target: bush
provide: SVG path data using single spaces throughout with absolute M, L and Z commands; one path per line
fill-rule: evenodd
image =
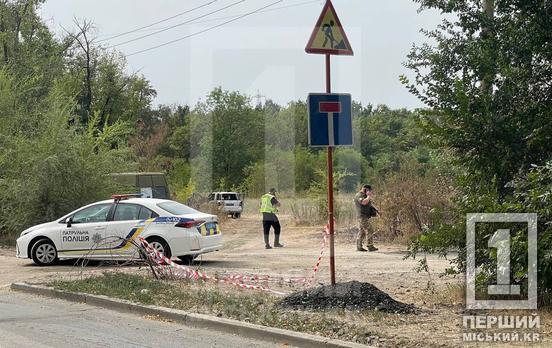
M 381 210 L 382 215 L 377 224 L 381 227 L 380 233 L 386 235 L 386 239 L 392 240 L 397 238 L 405 240 L 418 235 L 431 228 L 436 223 L 451 223 L 453 216 L 448 213 L 452 205 L 451 201 L 455 194 L 451 180 L 436 168 L 426 168 L 414 159 L 405 157 L 399 170 L 385 179 L 375 204 Z M 376 186 L 376 194 L 378 189 Z
M 552 301 L 552 259 L 549 252 L 552 248 L 552 211 L 550 207 L 552 206 L 552 160 L 541 166 L 536 166 L 525 175 L 512 182 L 510 186 L 514 189 L 514 193 L 510 202 L 503 205 L 505 209 L 517 212 L 527 212 L 536 213 L 538 217 L 538 223 L 537 227 L 538 235 L 537 269 L 538 273 L 538 289 L 539 299 L 541 304 L 549 305 Z M 512 263 L 520 264 L 526 266 L 527 241 L 526 228 L 516 232 L 516 234 L 511 243 L 511 253 Z M 518 269 L 513 272 L 512 276 L 518 279 L 522 279 L 526 277 L 526 269 Z
M 130 156 L 125 146 L 117 140 L 117 134 L 125 134 L 121 130 L 124 125 L 117 123 L 112 126 L 104 125 L 103 130 L 96 132 L 88 132 L 77 125 L 71 125 L 73 101 L 54 91 L 47 99 L 43 108 L 32 118 L 34 122 L 22 122 L 28 117 L 19 110 L 14 111 L 7 117 L 3 117 L 0 130 L 0 238 L 9 241 L 14 239 L 22 230 L 33 225 L 53 220 L 74 209 L 94 201 L 108 198 L 118 187 L 110 178 L 109 173 L 128 170 L 131 166 Z
M 458 257 L 450 261 L 453 266 L 447 271 L 451 273 L 466 272 L 466 212 L 497 213 L 536 213 L 538 217 L 538 261 L 537 265 L 538 277 L 538 296 L 540 305 L 550 305 L 552 297 L 550 292 L 552 288 L 552 260 L 549 256 L 549 251 L 552 247 L 552 228 L 550 223 L 552 216 L 550 208 L 552 201 L 552 160 L 543 166 L 536 166 L 524 174 L 520 175 L 507 186 L 513 193 L 506 197 L 500 197 L 496 191 L 488 188 L 494 186 L 493 181 L 486 184 L 464 186 L 466 194 L 456 199 L 451 218 L 455 223 L 445 222 L 435 225 L 423 234 L 410 245 L 410 256 L 415 256 L 420 252 L 438 253 L 445 257 L 452 248 L 458 250 Z M 522 284 L 522 289 L 526 289 L 527 283 L 527 228 L 525 224 L 508 223 L 506 227 L 502 224 L 489 224 L 477 229 L 475 246 L 487 245 L 488 240 L 498 228 L 510 228 L 511 238 L 510 243 L 512 269 L 511 274 L 511 281 Z M 479 272 L 476 282 L 476 289 L 480 289 L 489 284 L 496 283 L 496 271 L 497 257 L 495 249 L 476 248 L 476 266 Z

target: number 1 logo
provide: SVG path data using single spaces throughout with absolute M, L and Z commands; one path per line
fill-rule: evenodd
M 537 309 L 537 215 L 528 213 L 476 213 L 467 215 L 466 244 L 466 308 L 471 309 Z M 514 300 L 507 299 L 487 300 L 478 300 L 475 295 L 477 266 L 476 257 L 476 223 L 527 223 L 528 228 L 527 273 L 528 286 L 526 299 Z M 486 294 L 496 296 L 521 295 L 521 285 L 511 284 L 511 238 L 509 229 L 497 229 L 484 248 L 496 249 L 497 269 L 496 284 L 488 285 Z
M 497 249 L 497 285 L 488 285 L 488 295 L 520 295 L 520 285 L 510 285 L 511 262 L 510 255 L 511 250 L 510 245 L 510 229 L 498 229 L 489 240 L 488 247 Z

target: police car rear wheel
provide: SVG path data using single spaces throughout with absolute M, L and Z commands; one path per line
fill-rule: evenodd
M 150 238 L 152 239 L 147 239 L 147 241 L 150 245 L 150 246 L 169 259 L 171 258 L 171 251 L 169 245 L 163 239 L 159 238 Z
M 31 251 L 31 255 L 33 260 L 37 265 L 42 266 L 46 266 L 54 264 L 57 260 L 57 251 L 53 243 L 47 239 L 41 239 L 34 244 Z

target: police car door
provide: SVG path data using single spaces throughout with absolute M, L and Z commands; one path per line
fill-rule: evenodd
M 103 203 L 87 207 L 76 212 L 65 220 L 66 225 L 61 229 L 61 247 L 60 254 L 66 253 L 72 256 L 93 256 L 94 251 L 97 247 L 99 242 L 104 239 L 107 221 L 107 217 L 112 205 L 111 203 Z
M 133 242 L 138 243 L 138 236 L 141 230 L 139 226 L 140 223 L 150 218 L 158 216 L 157 214 L 145 207 L 139 204 L 118 202 L 115 206 L 113 216 L 107 224 L 107 237 L 113 239 L 111 245 L 113 256 L 126 256 L 131 255 L 137 252 L 136 248 L 133 246 Z

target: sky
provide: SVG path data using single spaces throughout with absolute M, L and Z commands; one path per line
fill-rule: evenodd
M 325 61 L 323 55 L 305 54 L 305 47 L 325 2 L 321 0 L 284 0 L 264 10 L 226 24 L 224 22 L 271 4 L 278 0 L 48 0 L 40 10 L 41 16 L 53 31 L 61 37 L 65 29 L 74 30 L 73 18 L 91 20 L 95 26 L 96 42 L 121 52 L 127 57 L 129 73 L 142 73 L 159 93 L 155 103 L 193 105 L 204 99 L 212 89 L 219 86 L 227 90 L 235 90 L 250 96 L 260 96 L 252 101 L 270 99 L 281 105 L 300 99 L 305 100 L 308 94 L 325 92 Z M 354 51 L 354 56 L 332 56 L 332 92 L 352 94 L 353 99 L 364 104 L 385 104 L 393 108 L 415 108 L 425 106 L 399 82 L 399 74 L 413 75 L 402 65 L 413 44 L 428 42 L 419 29 L 434 29 L 441 20 L 440 13 L 433 11 L 418 12 L 418 5 L 411 0 L 332 0 L 334 6 Z M 190 10 L 190 12 L 148 28 L 115 38 L 113 36 L 155 23 Z M 120 43 L 176 25 L 175 28 L 125 44 Z M 134 53 L 180 38 L 180 41 L 141 53 Z

